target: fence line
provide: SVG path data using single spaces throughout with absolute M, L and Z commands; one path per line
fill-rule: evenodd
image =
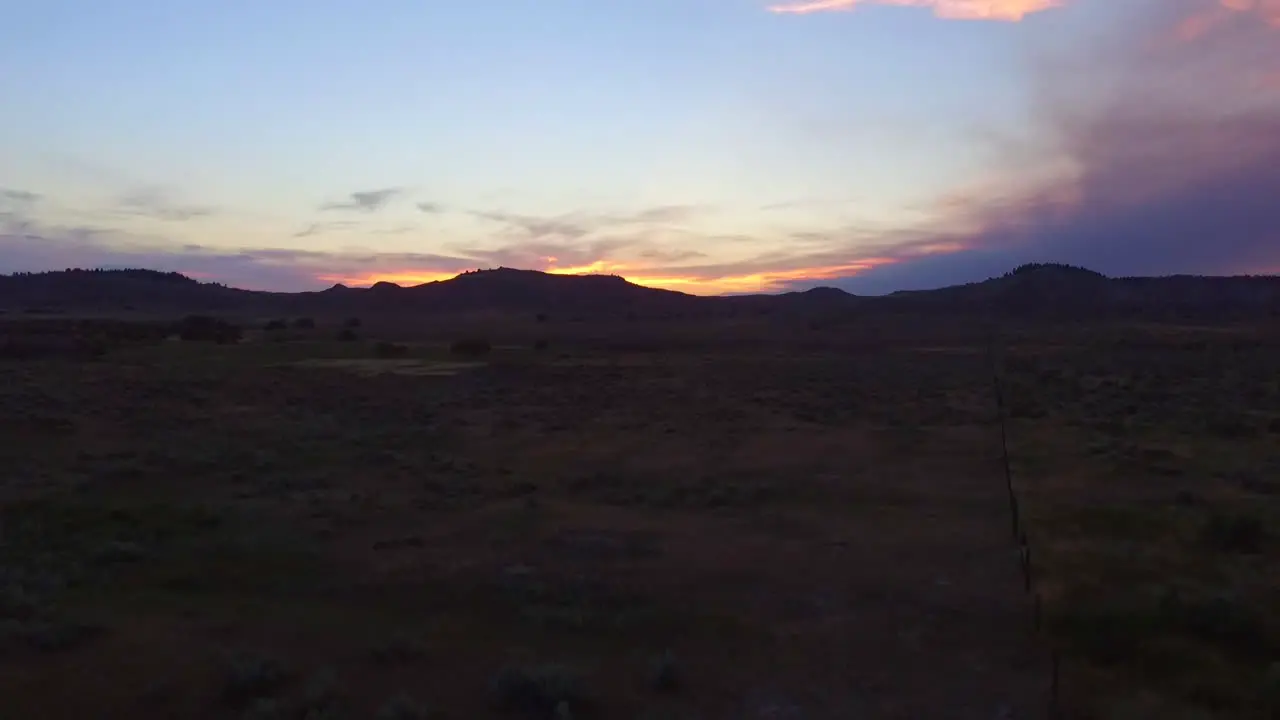
M 1018 549 L 1025 590 L 1032 602 L 1033 630 L 1039 635 L 1044 629 L 1042 597 L 1036 588 L 1031 543 L 1023 524 L 1018 494 L 1014 484 L 1008 443 L 1007 414 L 1004 390 L 999 366 L 996 356 L 996 334 L 993 326 L 989 335 L 987 348 L 1001 442 L 1001 458 L 1009 505 L 1012 535 Z M 1049 682 L 1048 717 L 1054 720 L 1062 718 L 1060 679 L 1061 661 L 1059 653 L 1050 645 L 1051 676 Z

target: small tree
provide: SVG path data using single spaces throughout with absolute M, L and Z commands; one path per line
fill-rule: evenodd
M 393 358 L 402 358 L 407 356 L 409 348 L 404 345 L 383 341 L 376 344 L 374 348 L 375 357 L 386 359 Z
M 344 322 L 344 328 L 358 328 L 362 326 L 362 322 L 360 318 L 356 317 L 349 317 Z
M 301 318 L 297 318 L 294 322 L 294 327 L 297 329 L 313 329 L 317 326 L 313 318 L 307 317 L 303 317 Z
M 451 346 L 451 352 L 455 354 L 474 357 L 482 356 L 488 354 L 491 350 L 491 344 L 487 339 L 479 338 L 465 338 L 455 341 Z

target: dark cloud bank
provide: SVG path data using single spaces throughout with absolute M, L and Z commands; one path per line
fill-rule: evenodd
M 1213 2 L 1172 0 L 1101 47 L 1078 47 L 1070 60 L 1043 64 L 1034 79 L 1039 137 L 1048 138 L 1045 156 L 1065 157 L 1076 170 L 1073 177 L 997 200 L 975 197 L 953 204 L 934 236 L 961 242 L 967 249 L 953 254 L 913 257 L 847 279 L 799 285 L 834 284 L 854 292 L 874 293 L 941 286 L 984 279 L 1028 261 L 1068 262 L 1115 275 L 1270 273 L 1280 271 L 1280 86 L 1280 28 L 1270 27 L 1256 14 L 1221 10 L 1211 30 L 1195 38 L 1179 37 L 1177 27 L 1196 13 L 1208 12 Z M 980 229 L 963 235 L 949 233 L 947 225 Z M 1023 149 L 1010 146 L 1007 154 L 1018 157 Z

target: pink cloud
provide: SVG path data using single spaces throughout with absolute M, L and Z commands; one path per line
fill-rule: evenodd
M 1019 21 L 1028 15 L 1061 7 L 1066 0 L 796 0 L 769 7 L 770 12 L 782 14 L 804 14 L 853 10 L 864 4 L 874 4 L 932 8 L 936 16 L 946 19 L 973 20 Z M 1250 0 L 1224 0 L 1229 2 L 1244 3 Z M 1260 0 L 1267 3 L 1272 0 Z

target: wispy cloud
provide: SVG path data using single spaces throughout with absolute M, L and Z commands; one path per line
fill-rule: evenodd
M 427 214 L 439 214 L 444 212 L 448 209 L 444 205 L 434 202 L 424 202 L 416 203 L 416 208 L 421 212 Z
M 316 290 L 336 281 L 329 278 L 393 275 L 405 268 L 428 268 L 447 277 L 476 266 L 471 259 L 423 253 L 382 253 L 357 249 L 327 252 L 282 248 L 216 248 L 194 244 L 176 245 L 162 237 L 127 233 L 106 228 L 43 223 L 27 217 L 0 217 L 0 273 L 82 267 L 139 267 L 179 272 L 248 289 L 288 291 Z
M 403 193 L 403 189 L 394 187 L 367 191 L 351 192 L 346 200 L 325 202 L 319 208 L 325 211 L 347 211 L 374 212 L 382 209 Z
M 730 262 L 714 262 L 698 248 L 716 241 L 720 237 L 685 231 L 673 246 L 668 235 L 637 231 L 587 240 L 549 239 L 538 241 L 515 239 L 497 247 L 451 247 L 437 253 L 391 253 L 362 249 L 324 251 L 281 248 L 216 248 L 195 244 L 177 245 L 163 238 L 94 227 L 53 225 L 16 214 L 12 217 L 0 216 L 0 273 L 68 267 L 143 267 L 179 272 L 244 288 L 294 291 L 318 289 L 339 282 L 363 287 L 383 280 L 408 285 L 448 279 L 465 270 L 500 266 L 528 268 L 563 274 L 613 273 L 623 275 L 634 282 L 699 294 L 766 292 L 781 289 L 800 278 L 832 278 L 859 272 L 893 260 L 893 250 L 873 245 L 858 250 L 850 245 L 858 236 L 832 231 L 827 247 L 807 246 L 802 252 L 772 251 Z M 904 246 L 899 252 L 914 252 Z
M 699 205 L 662 205 L 644 209 L 631 214 L 625 214 L 610 216 L 603 219 L 617 224 L 681 224 L 689 222 L 708 212 L 709 208 Z
M 936 16 L 946 19 L 975 20 L 1020 21 L 1029 15 L 1063 6 L 1066 0 L 799 0 L 770 6 L 768 11 L 780 14 L 805 14 L 854 10 L 859 6 L 872 4 L 931 8 Z M 1234 0 L 1238 2 L 1247 2 L 1250 0 Z
M 476 210 L 469 213 L 478 218 L 511 227 L 533 238 L 556 237 L 574 239 L 583 237 L 594 231 L 594 225 L 588 218 L 572 215 L 547 217 L 501 211 Z
M 176 201 L 170 191 L 159 187 L 145 187 L 132 190 L 119 198 L 116 205 L 116 211 L 123 214 L 146 217 L 173 222 L 179 222 L 206 217 L 213 214 L 216 210 L 209 206 L 186 204 Z
M 28 191 L 13 189 L 0 189 L 0 199 L 14 203 L 28 204 L 38 202 L 42 197 L 40 194 Z
M 410 225 L 402 225 L 398 226 L 378 229 L 373 230 L 372 233 L 378 235 L 401 235 L 415 232 L 417 228 Z
M 762 212 L 771 212 L 802 209 L 806 208 L 825 207 L 851 204 L 854 200 L 850 199 L 814 198 L 805 198 L 769 203 L 757 207 Z
M 478 218 L 507 226 L 531 239 L 544 239 L 549 238 L 575 240 L 599 234 L 639 228 L 666 227 L 679 227 L 695 221 L 712 210 L 708 207 L 700 205 L 659 205 L 633 211 L 605 213 L 590 213 L 580 212 L 546 216 L 525 214 L 494 210 L 471 210 L 470 214 Z
M 330 232 L 346 230 L 358 227 L 359 223 L 352 221 L 331 221 L 323 222 L 313 223 L 292 235 L 296 238 L 302 238 L 320 235 Z

